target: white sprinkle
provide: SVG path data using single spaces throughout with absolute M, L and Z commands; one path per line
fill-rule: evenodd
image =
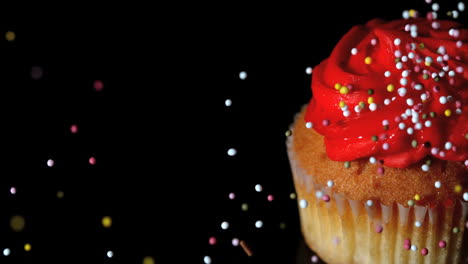
M 408 54 L 408 58 L 413 59 L 415 58 L 415 54 L 413 52 L 409 52 Z
M 450 77 L 454 77 L 455 75 L 455 71 L 454 70 L 450 70 L 448 73 L 449 78 Z
M 436 188 L 441 188 L 441 182 L 440 181 L 436 181 L 434 185 Z
M 354 108 L 354 111 L 357 113 L 359 113 L 362 109 L 360 105 L 356 105 Z
M 344 112 L 343 110 L 343 116 L 345 117 L 349 117 L 351 113 L 349 110 L 345 110 Z
M 378 160 L 374 157 L 370 157 L 369 160 L 369 161 L 371 164 L 375 164 L 377 161 Z
M 414 89 L 419 90 L 421 90 L 423 87 L 423 85 L 419 83 L 418 83 L 414 85 Z
M 440 157 L 444 158 L 445 156 L 445 152 L 444 151 L 440 151 L 439 154 Z
M 407 134 L 412 135 L 414 133 L 414 129 L 410 127 L 407 129 Z
M 233 148 L 230 148 L 227 152 L 228 155 L 231 156 L 235 156 L 237 154 L 237 150 Z
M 323 192 L 321 191 L 316 191 L 316 193 L 315 194 L 318 199 L 322 198 L 323 194 Z
M 235 198 L 235 193 L 231 193 L 233 192 L 229 193 L 229 194 L 228 196 L 230 200 L 234 200 Z
M 311 262 L 314 263 L 318 263 L 319 259 L 317 255 L 313 255 L 311 258 Z
M 457 108 L 455 112 L 457 113 L 455 114 L 461 114 L 462 112 L 462 110 L 458 108 Z
M 384 150 L 388 150 L 389 148 L 389 144 L 388 143 L 384 143 L 382 146 L 382 147 Z
M 387 120 L 383 120 L 382 123 L 383 126 L 389 125 L 389 121 Z
M 9 256 L 11 252 L 9 248 L 5 248 L 3 251 L 3 255 L 5 256 Z
M 407 92 L 406 88 L 402 87 L 397 90 L 397 91 L 400 96 L 403 97 L 405 96 Z
M 301 209 L 302 208 L 307 208 L 308 204 L 308 203 L 305 199 L 301 199 L 299 203 Z
M 255 191 L 258 192 L 262 192 L 263 189 L 262 185 L 258 184 L 256 184 L 255 187 Z
M 437 50 L 437 54 L 438 53 L 442 55 L 446 54 L 446 48 L 443 46 L 439 46 Z
M 464 68 L 461 66 L 457 66 L 456 68 L 456 72 L 459 73 L 463 73 L 464 72 Z
M 459 48 L 461 48 L 463 44 L 464 43 L 460 40 L 459 39 L 456 43 L 456 47 Z
M 391 101 L 390 99 L 385 99 L 384 102 L 385 105 L 389 105 Z
M 205 264 L 211 264 L 212 262 L 211 257 L 207 256 L 205 256 L 204 259 L 203 258 Z
M 460 31 L 457 29 L 453 29 L 453 28 L 449 30 L 449 35 L 453 37 L 458 38 L 460 35 Z
M 407 105 L 409 106 L 413 106 L 414 104 L 414 103 L 413 99 L 409 98 L 406 100 Z
M 334 186 L 334 182 L 332 180 L 328 180 L 327 182 L 327 186 L 329 187 L 333 187 Z
M 384 74 L 385 77 L 390 77 L 391 76 L 391 72 L 389 71 L 385 71 Z
M 405 113 L 406 116 L 412 116 L 412 109 L 406 109 L 404 113 Z
M 421 130 L 422 128 L 422 124 L 418 122 L 418 123 L 415 124 L 414 127 L 415 130 Z
M 397 46 L 401 44 L 401 40 L 398 38 L 397 37 L 394 41 L 394 44 Z
M 396 68 L 398 69 L 402 69 L 403 67 L 403 63 L 402 62 L 398 62 L 397 64 L 396 62 Z
M 401 130 L 405 129 L 405 124 L 402 122 L 398 124 L 399 129 Z
M 238 238 L 233 238 L 232 241 L 232 245 L 235 247 L 239 246 L 240 242 Z
M 372 103 L 369 105 L 369 109 L 372 111 L 375 111 L 377 108 L 377 104 L 376 103 Z
M 465 202 L 466 200 L 468 203 L 468 192 L 466 192 L 463 194 L 463 198 Z
M 352 47 L 351 52 L 352 55 L 356 55 L 358 52 L 357 48 L 353 48 Z
M 421 97 L 421 101 L 423 101 L 423 102 L 427 100 L 428 98 L 427 94 L 423 93 L 425 94 L 421 94 L 420 99 Z
M 417 251 L 417 249 L 418 249 L 416 245 L 411 245 L 411 250 L 413 251 Z
M 305 71 L 307 73 L 305 74 L 311 75 L 313 70 L 312 67 L 307 67 Z
M 310 128 L 309 129 L 313 127 L 313 123 L 311 122 L 307 122 L 306 124 L 306 128 Z
M 401 78 L 400 80 L 400 84 L 404 86 L 407 85 L 408 82 L 406 78 Z
M 229 223 L 225 221 L 221 223 L 221 227 L 223 230 L 227 230 L 229 227 Z
M 411 31 L 410 34 L 411 37 L 416 38 L 418 35 L 417 31 Z
M 403 120 L 407 120 L 408 116 L 404 113 L 403 113 L 400 115 Z
M 107 253 L 107 257 L 110 258 L 112 258 L 114 254 L 113 251 L 108 251 Z
M 260 220 L 259 220 L 255 222 L 255 227 L 258 228 L 262 228 L 263 226 L 263 222 Z
M 439 98 L 439 102 L 442 104 L 446 104 L 447 102 L 447 98 L 444 96 L 442 96 Z
M 245 80 L 247 77 L 247 73 L 245 71 L 241 71 L 239 74 L 239 78 L 242 80 Z
M 47 166 L 50 167 L 54 166 L 54 160 L 50 159 L 47 161 Z
M 371 45 L 375 46 L 377 43 L 377 39 L 376 40 L 375 38 L 371 39 L 371 43 L 370 41 Z
M 432 10 L 434 11 L 438 11 L 440 7 L 438 3 L 433 3 L 432 6 Z
M 433 155 L 437 155 L 439 153 L 439 149 L 435 147 L 431 148 L 431 154 Z
M 409 71 L 407 70 L 402 71 L 402 75 L 401 73 L 402 77 L 404 77 L 405 78 L 409 76 Z
M 401 51 L 400 50 L 396 50 L 394 53 L 394 55 L 396 58 L 400 58 L 402 55 Z
M 408 10 L 404 10 L 402 14 L 402 17 L 405 19 L 409 19 L 410 18 L 410 14 Z
M 417 227 L 421 227 L 422 224 L 420 223 L 422 222 L 416 221 L 415 222 L 415 226 Z
M 436 60 L 438 63 L 442 63 L 443 61 L 443 57 L 442 56 L 438 56 L 436 59 Z
M 459 15 L 458 11 L 457 10 L 453 10 L 452 13 L 452 17 L 455 19 L 457 19 Z
M 225 102 L 225 106 L 228 107 L 232 105 L 232 100 L 230 99 L 226 99 Z
M 446 142 L 444 146 L 444 147 L 446 150 L 450 150 L 452 148 L 453 144 L 450 142 Z
M 458 2 L 457 6 L 459 11 L 463 12 L 465 10 L 465 6 L 464 2 L 460 1 L 461 2 Z
M 407 62 L 408 61 L 408 57 L 405 55 L 401 57 L 401 61 L 403 62 Z
M 424 123 L 426 127 L 431 127 L 432 123 L 430 120 L 426 120 L 428 121 L 424 121 L 426 122 Z
M 373 201 L 371 200 L 367 200 L 366 203 L 366 205 L 370 207 L 371 206 L 373 206 Z
M 421 167 L 422 170 L 426 172 L 429 171 L 429 166 L 427 164 L 423 164 Z

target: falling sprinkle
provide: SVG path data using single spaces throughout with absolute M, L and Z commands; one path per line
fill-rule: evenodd
M 221 227 L 223 230 L 227 230 L 229 227 L 229 223 L 225 221 L 221 223 Z
M 103 82 L 100 80 L 95 80 L 93 84 L 93 86 L 95 90 L 96 91 L 98 92 L 103 90 L 104 86 Z
M 258 219 L 255 223 L 255 227 L 258 228 L 262 228 L 263 226 L 263 221 L 259 220 Z
M 112 225 L 112 218 L 109 216 L 104 216 L 101 221 L 102 226 L 105 228 L 110 228 Z
M 267 196 L 267 200 L 271 202 L 274 200 L 274 196 L 270 194 L 270 195 Z
M 248 247 L 247 243 L 243 240 L 241 240 L 240 243 L 241 246 L 244 251 L 249 257 L 253 255 L 253 253 L 249 247 Z
M 215 245 L 217 241 L 216 238 L 217 237 L 212 236 L 214 237 L 210 237 L 208 241 L 209 245 Z
M 463 195 L 463 197 L 464 201 L 468 202 L 468 192 L 465 192 Z
M 24 230 L 25 226 L 25 220 L 23 216 L 19 215 L 15 215 L 11 217 L 10 222 L 10 226 L 12 230 L 16 232 L 20 232 Z
M 203 260 L 205 264 L 211 264 L 212 262 L 211 257 L 209 256 L 204 256 Z
M 307 67 L 305 71 L 307 75 L 311 75 L 312 73 L 312 67 Z
M 258 192 L 262 192 L 263 189 L 262 185 L 258 184 L 256 184 L 255 187 L 255 191 Z
M 113 251 L 107 251 L 107 254 L 106 254 L 108 258 L 113 258 L 114 255 Z
M 11 252 L 9 248 L 5 248 L 3 251 L 3 255 L 5 256 L 9 256 Z
M 308 204 L 307 200 L 303 199 L 301 199 L 299 203 L 301 209 L 302 208 L 307 208 Z
M 290 193 L 289 198 L 293 200 L 294 198 L 295 200 L 297 196 L 296 193 Z
M 72 124 L 70 127 L 70 131 L 72 134 L 76 134 L 78 131 L 78 126 L 76 124 Z
M 146 256 L 145 258 L 144 256 L 143 263 L 141 264 L 155 264 L 155 262 L 154 258 L 150 256 Z
M 228 149 L 227 154 L 232 157 L 233 155 L 234 157 L 237 153 L 237 150 L 233 148 L 229 148 L 231 149 Z
M 452 232 L 455 234 L 459 233 L 460 229 L 457 227 L 453 227 Z
M 232 100 L 230 99 L 226 99 L 225 101 L 225 105 L 226 107 L 230 107 L 232 104 Z
M 235 247 L 239 246 L 239 239 L 237 238 L 233 238 L 232 241 L 232 245 Z
M 32 244 L 26 243 L 24 246 L 24 250 L 27 252 L 31 251 L 32 246 L 30 245 Z
M 242 80 L 245 80 L 247 77 L 247 73 L 245 71 L 241 71 L 239 74 L 239 78 Z
M 50 159 L 48 160 L 47 161 L 47 166 L 49 167 L 53 167 L 55 162 L 53 161 L 55 160 Z
M 15 193 L 16 195 L 17 189 L 15 187 L 11 187 L 10 189 L 10 193 L 14 195 Z
M 37 80 L 41 79 L 43 75 L 43 71 L 41 67 L 37 66 L 33 66 L 31 69 L 30 73 L 31 77 L 33 80 Z
M 246 211 L 248 211 L 249 207 L 247 203 L 243 203 L 241 206 L 241 210 L 245 212 Z
M 317 255 L 313 255 L 311 258 L 311 262 L 314 263 L 318 263 L 319 259 Z
M 235 195 L 232 191 L 231 194 L 230 192 L 228 196 L 230 200 L 234 200 L 235 199 Z
M 95 157 L 90 157 L 88 161 L 90 165 L 95 165 L 96 164 L 96 160 Z
M 5 34 L 5 39 L 10 42 L 14 41 L 16 39 L 16 35 L 15 32 L 11 31 L 7 31 Z

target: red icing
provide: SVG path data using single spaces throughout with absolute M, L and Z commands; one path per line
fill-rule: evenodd
M 468 140 L 464 137 L 468 132 L 468 29 L 461 29 L 462 25 L 453 21 L 437 20 L 440 25 L 437 29 L 432 29 L 432 21 L 422 18 L 396 20 L 388 22 L 377 19 L 371 20 L 365 25 L 355 26 L 340 40 L 329 57 L 315 67 L 312 82 L 313 97 L 309 104 L 305 118 L 307 122 L 312 122 L 316 131 L 324 136 L 328 156 L 335 161 L 349 161 L 373 156 L 378 160 L 383 160 L 386 166 L 401 168 L 411 165 L 431 155 L 444 160 L 461 161 L 468 159 Z M 406 62 L 402 61 L 402 69 L 396 69 L 396 53 L 398 49 L 401 53 L 400 61 L 406 55 Z M 334 88 L 336 83 L 350 87 L 348 94 L 342 94 Z M 349 116 L 344 116 L 344 110 L 339 107 L 339 101 L 344 101 L 348 108 Z M 400 84 L 403 70 L 408 70 L 407 84 Z M 371 111 L 368 100 L 372 96 L 377 107 L 375 111 Z M 417 36 L 410 36 L 411 25 L 417 25 Z M 401 86 L 407 89 L 406 95 L 400 96 L 398 90 Z M 356 112 L 355 107 L 364 101 L 365 107 Z M 387 84 L 394 84 L 394 92 L 387 91 Z M 450 99 L 444 105 L 440 101 L 441 96 Z M 446 142 L 450 142 L 455 148 L 445 149 Z M 364 62 L 367 56 L 373 60 L 369 65 Z M 382 123 L 385 119 L 389 122 L 386 131 Z M 425 63 L 426 57 L 432 57 L 430 65 Z M 405 118 L 401 116 L 408 110 L 411 115 Z M 399 45 L 394 44 L 396 37 L 402 41 Z M 354 47 L 359 51 L 354 55 L 350 54 Z M 414 104 L 409 106 L 406 99 L 412 99 Z M 440 46 L 445 47 L 445 57 L 443 51 L 438 52 Z M 390 71 L 391 77 L 383 76 L 386 71 Z M 405 129 L 399 129 L 399 123 L 404 123 Z M 412 135 L 406 130 L 410 127 L 414 129 Z M 451 116 L 444 115 L 447 109 L 451 111 Z M 387 106 L 384 102 L 385 98 L 391 101 Z M 425 126 L 427 120 L 431 122 L 430 127 Z M 431 117 L 430 112 L 435 112 L 437 116 Z M 383 149 L 386 142 L 389 146 L 387 150 Z M 368 94 L 369 89 L 373 89 L 373 95 Z M 416 148 L 412 143 L 415 139 L 417 143 Z M 427 97 L 423 102 L 422 94 Z M 436 72 L 440 77 L 433 76 Z M 409 55 L 411 51 L 415 56 Z M 414 119 L 417 114 L 418 120 Z M 376 41 L 375 45 L 370 44 Z

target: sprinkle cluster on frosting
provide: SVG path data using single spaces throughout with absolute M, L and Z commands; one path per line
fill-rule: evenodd
M 307 109 L 306 122 L 309 128 L 313 128 L 324 136 L 328 155 L 332 160 L 345 161 L 367 158 L 372 162 L 392 167 L 403 168 L 425 159 L 420 168 L 424 171 L 429 171 L 431 162 L 427 157 L 432 156 L 443 160 L 462 161 L 468 166 L 468 113 L 465 108 L 468 103 L 468 72 L 466 65 L 468 61 L 468 30 L 462 28 L 462 24 L 447 20 L 436 20 L 434 15 L 429 15 L 425 18 L 418 18 L 416 12 L 408 12 L 407 18 L 388 22 L 378 19 L 371 20 L 366 24 L 353 27 L 339 42 L 328 59 L 315 67 L 312 82 L 313 97 Z M 384 169 L 380 166 L 379 173 L 383 173 Z

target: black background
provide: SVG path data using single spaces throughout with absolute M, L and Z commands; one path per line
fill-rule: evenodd
M 222 4 L 179 3 L 150 6 L 127 5 L 115 6 L 66 7 L 50 14 L 39 9 L 30 16 L 4 16 L 0 25 L 0 33 L 13 30 L 17 36 L 14 42 L 0 41 L 0 81 L 1 158 L 0 196 L 2 207 L 0 218 L 0 248 L 9 247 L 13 251 L 10 257 L 0 256 L 0 263 L 142 263 L 143 256 L 153 256 L 157 263 L 203 263 L 203 256 L 211 255 L 214 263 L 294 263 L 301 244 L 297 216 L 296 201 L 289 198 L 293 185 L 285 150 L 285 133 L 295 114 L 310 98 L 310 76 L 305 73 L 306 67 L 316 65 L 327 56 L 340 37 L 355 24 L 361 24 L 375 17 L 387 19 L 400 18 L 403 9 L 429 10 L 424 1 L 321 2 L 312 1 L 307 5 L 295 6 L 282 3 L 255 6 L 251 3 L 234 2 Z M 27 227 L 19 234 L 10 230 L 8 222 L 13 214 L 24 215 Z M 241 249 L 229 245 L 234 235 L 249 242 L 255 254 L 249 259 Z M 33 66 L 43 67 L 44 75 L 40 80 L 31 80 L 30 71 Z M 103 215 L 113 216 L 113 226 L 109 229 L 102 228 L 100 222 Z M 93 88 L 94 80 L 102 80 L 105 88 L 97 93 Z M 255 219 L 264 219 L 265 227 L 259 230 L 252 227 Z M 77 123 L 79 134 L 71 135 L 68 126 Z M 229 220 L 232 228 L 222 231 L 219 223 Z M 251 205 L 249 212 L 241 212 L 240 205 L 244 201 Z M 210 235 L 219 238 L 216 246 L 207 245 Z M 231 158 L 225 153 L 233 146 L 239 153 Z M 97 164 L 91 167 L 86 160 L 91 156 L 96 156 Z M 27 242 L 32 244 L 32 252 L 23 252 L 22 247 Z M 57 162 L 53 168 L 48 168 L 45 163 L 51 157 Z M 259 182 L 265 190 L 256 194 L 253 186 Z M 443 10 L 454 8 L 456 1 L 443 4 Z M 247 80 L 239 80 L 239 71 L 247 71 Z M 115 258 L 106 259 L 106 250 L 113 250 Z M 234 191 L 238 197 L 232 202 L 226 196 Z M 16 196 L 8 193 L 11 186 L 18 187 Z M 66 194 L 62 200 L 56 198 L 58 189 Z M 267 193 L 276 197 L 272 203 L 266 201 Z M 284 231 L 277 227 L 279 222 L 288 224 Z M 227 108 L 223 102 L 229 98 L 234 103 Z

